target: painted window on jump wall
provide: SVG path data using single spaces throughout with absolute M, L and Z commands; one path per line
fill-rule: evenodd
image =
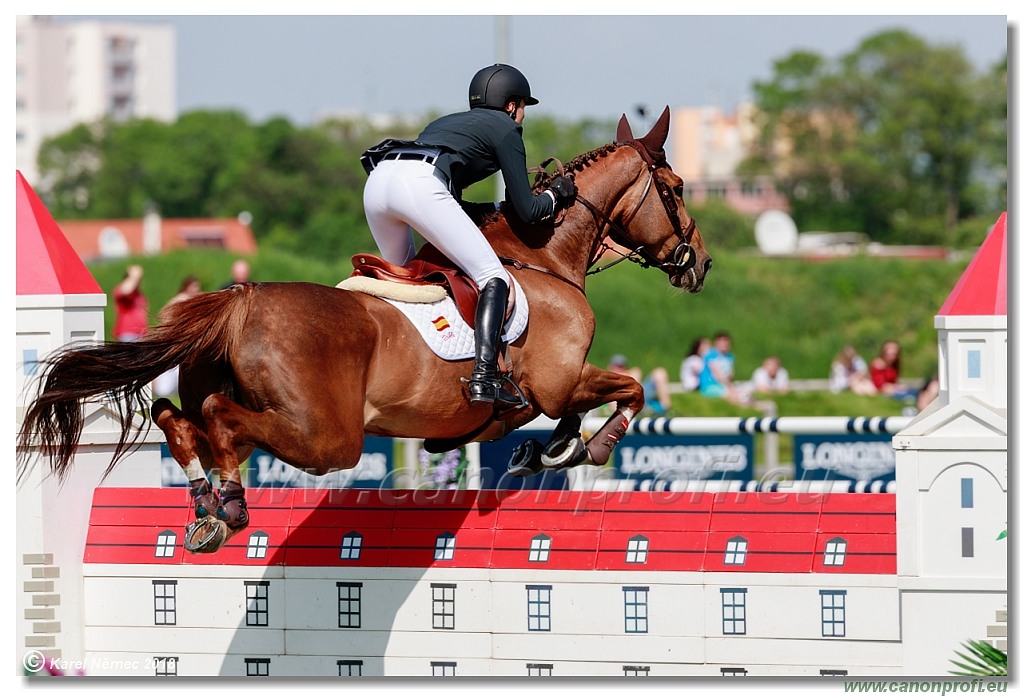
M 533 663 L 526 663 L 527 671 L 527 675 L 530 677 L 551 677 L 553 674 L 553 664 Z
M 625 628 L 625 633 L 648 633 L 648 601 L 649 587 L 622 586 L 624 596 Z
M 246 601 L 246 626 L 269 626 L 269 581 L 245 581 Z
M 338 604 L 338 628 L 361 628 L 361 602 L 362 582 L 337 582 Z
M 531 562 L 548 562 L 550 553 L 552 540 L 550 536 L 544 534 L 540 534 L 532 537 L 530 547 L 528 560 Z
M 650 675 L 650 666 L 627 665 L 623 667 L 624 677 L 639 677 L 641 676 L 646 677 Z
M 269 542 L 269 538 L 268 534 L 262 531 L 257 531 L 250 535 L 248 542 L 246 557 L 250 559 L 259 559 L 266 558 Z
M 168 530 L 158 533 L 154 556 L 157 558 L 173 558 L 176 545 L 177 535 L 174 531 Z
M 628 540 L 626 554 L 626 563 L 642 564 L 646 564 L 649 547 L 649 539 L 642 535 L 635 535 Z
M 363 674 L 363 660 L 338 660 L 337 663 L 339 676 L 348 677 L 361 677 Z
M 449 661 L 445 662 L 436 661 L 431 663 L 431 675 L 435 677 L 454 677 L 456 674 L 457 663 Z
M 452 560 L 454 557 L 456 542 L 456 538 L 454 534 L 447 532 L 438 536 L 435 544 L 434 559 L 439 561 L 442 560 Z
M 178 657 L 153 657 L 153 666 L 155 676 L 178 676 Z
M 528 631 L 551 631 L 551 597 L 552 587 L 548 585 L 526 585 L 528 609 Z
M 820 590 L 821 605 L 822 637 L 846 637 L 846 621 L 845 606 L 846 590 Z
M 176 625 L 176 580 L 152 580 L 154 595 L 154 625 Z
M 720 588 L 722 599 L 722 611 L 723 635 L 746 635 L 746 588 Z
M 437 583 L 439 584 L 431 584 L 432 598 L 432 629 L 455 629 L 455 602 L 456 584 Z
M 827 541 L 826 543 L 823 561 L 824 566 L 833 566 L 840 567 L 844 565 L 847 551 L 847 542 L 842 538 L 836 537 Z
M 727 565 L 744 566 L 749 542 L 744 537 L 736 536 L 727 541 L 723 564 Z
M 356 560 L 360 559 L 361 549 L 363 538 L 360 533 L 353 531 L 343 536 L 339 554 L 339 558 L 343 560 Z
M 244 661 L 246 669 L 246 676 L 269 676 L 270 658 L 252 658 L 246 657 Z

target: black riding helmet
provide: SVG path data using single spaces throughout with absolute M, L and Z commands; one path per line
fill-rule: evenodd
M 503 64 L 495 64 L 478 71 L 470 82 L 469 89 L 469 104 L 471 109 L 479 107 L 502 110 L 511 99 L 523 99 L 526 105 L 536 105 L 539 101 L 531 96 L 530 86 L 525 76 L 517 69 L 511 66 Z

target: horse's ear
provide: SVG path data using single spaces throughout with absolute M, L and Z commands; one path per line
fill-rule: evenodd
M 671 114 L 667 105 L 662 114 L 646 136 L 640 139 L 648 150 L 652 155 L 663 151 L 663 147 L 667 139 Z
M 631 128 L 628 122 L 626 115 L 623 113 L 618 123 L 616 137 L 616 142 L 626 142 L 634 139 Z

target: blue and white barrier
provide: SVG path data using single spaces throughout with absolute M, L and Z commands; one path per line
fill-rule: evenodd
M 626 434 L 649 435 L 735 435 L 763 433 L 822 435 L 843 434 L 895 434 L 908 425 L 914 418 L 906 416 L 869 417 L 849 417 L 820 416 L 816 417 L 763 417 L 759 418 L 713 417 L 645 418 L 632 421 Z M 606 419 L 598 417 L 588 417 L 583 424 L 583 431 L 592 433 L 599 429 Z

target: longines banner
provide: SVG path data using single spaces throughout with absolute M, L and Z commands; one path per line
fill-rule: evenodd
M 688 482 L 714 480 L 739 480 L 748 481 L 753 479 L 753 435 L 749 434 L 731 435 L 626 435 L 613 454 L 614 478 L 621 480 L 629 490 L 685 490 Z
M 794 459 L 796 480 L 821 480 L 884 481 L 895 480 L 895 453 L 892 447 L 892 435 L 882 435 L 864 434 L 860 435 L 794 435 Z

